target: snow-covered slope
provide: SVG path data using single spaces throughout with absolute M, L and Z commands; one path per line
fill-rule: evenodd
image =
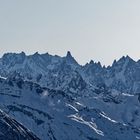
M 90 102 L 91 100 L 86 97 L 82 98 L 76 98 L 62 91 L 52 90 L 46 88 L 41 87 L 37 84 L 30 82 L 24 81 L 21 79 L 0 79 L 0 107 L 11 116 L 28 128 L 34 132 L 41 140 L 84 140 L 95 140 L 93 139 L 104 140 L 104 139 L 111 140 L 116 139 L 121 140 L 125 139 L 130 140 L 134 140 L 140 138 L 140 132 L 139 128 L 129 124 L 129 123 L 124 124 L 124 121 L 120 122 L 116 119 L 117 120 L 113 120 L 115 115 L 111 112 L 103 111 L 106 104 L 102 98 L 100 99 L 98 104 L 94 103 L 95 99 Z M 99 99 L 101 95 L 100 94 L 96 94 L 95 98 Z M 119 104 L 114 103 L 114 107 Z M 104 103 L 102 106 L 102 101 Z M 112 113 L 112 115 L 108 113 Z M 110 107 L 112 103 L 111 102 Z

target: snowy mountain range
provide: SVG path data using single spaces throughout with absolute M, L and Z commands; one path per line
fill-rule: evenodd
M 58 55 L 53 56 L 47 53 L 43 54 L 36 53 L 28 56 L 23 52 L 18 54 L 14 53 L 10 53 L 4 54 L 2 58 L 0 58 L 0 108 L 12 118 L 21 123 L 35 134 L 42 140 L 125 140 L 123 139 L 132 140 L 136 140 L 140 139 L 140 85 L 140 61 L 136 62 L 128 56 L 120 58 L 117 62 L 116 59 L 111 66 L 106 67 L 92 61 L 83 66 L 79 65 L 69 51 L 65 57 L 56 56 Z
M 4 54 L 2 58 L 0 60 L 0 72 L 1 76 L 6 77 L 12 76 L 19 75 L 26 80 L 30 81 L 35 82 L 43 86 L 53 89 L 62 90 L 67 92 L 76 93 L 83 92 L 84 94 L 86 89 L 86 91 L 97 85 L 104 85 L 112 89 L 115 89 L 121 92 L 126 92 L 131 94 L 138 93 L 139 93 L 140 87 L 140 61 L 135 62 L 135 61 L 128 56 L 124 57 L 124 56 L 117 61 L 115 60 L 112 65 L 113 66 L 103 67 L 101 66 L 100 62 L 96 63 L 94 61 L 90 61 L 90 62 L 83 66 L 79 65 L 76 61 L 72 56 L 70 52 L 69 51 L 65 57 L 56 56 L 58 55 L 53 56 L 47 53 L 45 54 L 40 54 L 36 52 L 35 54 L 27 56 L 24 52 L 18 54 L 14 53 L 10 53 Z

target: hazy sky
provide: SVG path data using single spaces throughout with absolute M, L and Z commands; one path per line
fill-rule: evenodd
M 48 52 L 51 54 L 56 54 L 64 56 L 69 49 L 73 55 L 78 61 L 81 65 L 85 63 L 92 59 L 96 61 L 101 61 L 101 63 L 106 65 L 111 64 L 114 59 L 117 59 L 123 55 L 128 55 L 136 60 L 140 58 L 140 0 L 0 0 L 0 56 L 5 52 L 18 52 L 25 51 L 28 55 L 37 51 L 41 53 Z

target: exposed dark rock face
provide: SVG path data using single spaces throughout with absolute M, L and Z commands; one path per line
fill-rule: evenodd
M 19 123 L 13 119 L 11 118 L 6 114 L 2 111 L 0 109 L 0 140 L 39 140 L 39 138 L 38 138 L 32 133 L 27 129 Z

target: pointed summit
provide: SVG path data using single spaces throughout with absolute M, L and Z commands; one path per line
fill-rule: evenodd
M 36 52 L 33 54 L 29 56 L 34 59 L 38 59 L 40 55 L 38 52 Z
M 134 64 L 135 62 L 132 58 L 127 55 L 126 56 L 122 56 L 118 61 L 116 60 L 115 59 L 112 65 L 113 67 L 117 67 L 119 65 L 123 66 L 125 64 Z
M 70 50 L 69 52 L 68 50 L 66 57 L 65 58 L 67 63 L 72 64 L 73 64 L 77 65 L 78 63 L 77 62 L 71 54 Z
M 128 60 L 134 60 L 129 56 L 127 54 L 125 58 Z
M 26 56 L 25 52 L 23 50 L 20 54 L 24 56 Z
M 127 55 L 122 57 L 116 62 L 123 62 L 121 63 L 128 62 L 136 62 L 129 56 Z
M 112 66 L 115 66 L 117 63 L 116 59 L 115 59 L 112 64 Z
M 69 51 L 67 51 L 67 53 L 66 57 L 70 57 L 68 58 L 72 57 L 71 52 Z
M 37 52 L 36 52 L 32 55 L 36 56 L 41 55 Z
M 89 64 L 94 64 L 94 61 L 92 60 L 90 60 Z

